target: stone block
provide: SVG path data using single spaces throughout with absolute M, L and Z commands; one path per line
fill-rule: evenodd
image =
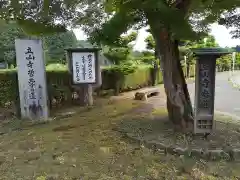
M 156 145 L 157 141 L 151 140 L 147 141 L 149 140 L 145 140 L 144 142 L 144 146 L 150 149 L 155 149 L 156 150 L 157 149 Z
M 204 153 L 202 149 L 194 149 L 190 150 L 190 156 L 192 157 L 201 158 L 202 157 Z
M 166 146 L 165 150 L 166 148 L 166 153 L 173 154 L 175 154 L 175 150 L 174 152 L 175 147 L 171 146 Z
M 240 161 L 240 149 L 232 149 L 229 153 L 232 159 L 232 160 L 236 161 Z
M 217 160 L 221 160 L 222 158 L 223 153 L 224 155 L 224 151 L 221 149 L 218 149 L 214 150 L 208 150 L 209 154 L 209 160 L 216 161 Z
M 164 143 L 158 142 L 156 143 L 156 147 L 157 149 L 161 149 L 161 150 L 166 148 L 167 147 Z
M 127 137 L 132 140 L 138 143 L 142 143 L 143 141 L 144 140 L 140 137 L 135 135 L 136 134 L 130 133 L 126 133 Z
M 182 155 L 187 156 L 188 154 L 188 148 L 184 148 L 178 147 L 174 149 L 174 152 L 179 155 Z

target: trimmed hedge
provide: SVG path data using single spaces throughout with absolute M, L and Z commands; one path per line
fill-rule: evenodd
M 102 71 L 102 85 L 101 89 L 104 90 L 106 90 L 113 89 L 117 95 L 120 92 L 136 89 L 146 86 L 150 85 L 151 81 L 151 68 L 137 68 L 134 72 L 127 74 L 122 73 L 121 71 L 119 72 L 118 72 L 115 70 L 106 69 Z
M 148 67 L 139 67 L 135 68 L 134 72 L 128 71 L 130 72 L 124 73 L 116 68 L 110 68 L 102 70 L 102 85 L 98 90 L 114 90 L 116 95 L 120 92 L 127 91 L 144 87 L 148 86 L 152 84 L 152 77 L 151 73 L 152 69 Z M 70 78 L 67 70 L 60 69 L 62 70 L 47 70 L 47 75 L 48 95 L 50 102 L 51 107 L 57 104 L 62 104 L 67 102 L 71 103 L 73 99 L 74 90 L 70 84 Z M 16 101 L 18 93 L 17 86 L 17 75 L 16 70 L 2 70 L 0 73 L 0 107 L 4 107 L 13 105 Z M 162 83 L 162 75 L 160 71 L 156 81 L 158 84 Z
M 15 70 L 11 70 L 13 71 L 0 71 L 0 106 L 7 106 L 11 105 L 11 103 L 15 101 L 18 93 L 18 87 L 16 83 L 17 81 L 17 74 Z

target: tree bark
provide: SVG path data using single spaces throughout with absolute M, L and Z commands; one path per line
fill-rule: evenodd
M 167 97 L 167 106 L 169 118 L 173 123 L 175 125 L 175 129 L 178 130 L 184 131 L 184 132 L 193 130 L 193 112 L 189 95 L 186 82 L 182 68 L 180 62 L 178 45 L 178 41 L 173 39 L 170 32 L 165 28 L 158 28 L 157 31 L 153 31 L 158 53 L 160 57 L 161 61 L 161 66 L 163 70 L 163 79 L 165 90 Z

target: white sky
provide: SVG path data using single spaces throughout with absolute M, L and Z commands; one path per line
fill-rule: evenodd
M 229 30 L 223 26 L 217 25 L 218 24 L 213 24 L 211 27 L 211 33 L 215 38 L 218 43 L 221 47 L 233 47 L 237 45 L 240 45 L 240 39 L 232 39 L 230 33 L 229 35 L 230 30 Z M 140 51 L 145 50 L 145 45 L 144 40 L 148 35 L 144 28 L 140 30 L 139 29 L 137 39 L 135 43 L 134 49 Z M 86 40 L 87 38 L 87 37 L 84 33 L 84 32 L 79 29 L 74 29 L 77 39 L 82 40 Z

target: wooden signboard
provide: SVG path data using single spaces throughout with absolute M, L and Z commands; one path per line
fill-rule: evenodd
M 78 101 L 80 105 L 85 106 L 89 106 L 93 105 L 93 87 L 97 87 L 101 85 L 102 81 L 101 80 L 101 73 L 99 59 L 99 48 L 79 48 L 75 49 L 67 49 L 67 51 L 68 65 L 71 78 L 71 84 L 74 89 L 78 92 L 79 101 Z
M 71 81 L 73 86 L 77 86 L 83 84 L 90 84 L 94 85 L 99 83 L 100 80 L 99 75 L 100 68 L 99 61 L 99 57 L 98 52 L 102 49 L 98 48 L 78 48 L 76 49 L 67 49 L 67 54 L 69 69 L 69 71 L 71 75 Z

